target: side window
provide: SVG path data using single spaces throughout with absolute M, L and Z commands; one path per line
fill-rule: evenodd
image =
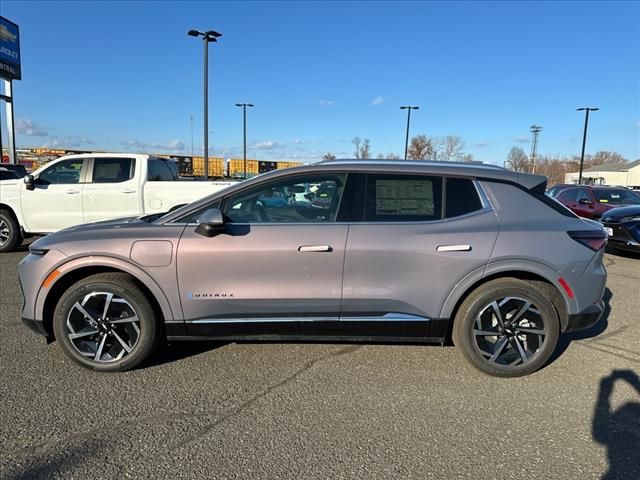
M 590 202 L 592 201 L 590 196 L 588 192 L 586 190 L 582 189 L 578 189 L 577 192 L 577 201 L 579 202 L 582 200 L 587 200 Z
M 120 183 L 129 180 L 134 177 L 135 164 L 135 160 L 130 158 L 95 158 L 93 164 L 92 183 Z
M 365 221 L 391 222 L 414 221 L 429 221 L 441 219 L 442 179 L 438 177 L 411 175 L 376 174 L 367 176 L 365 217 Z
M 76 184 L 80 182 L 80 175 L 84 159 L 70 159 L 68 160 L 61 161 L 44 170 L 38 177 L 38 183 L 43 185 L 58 184 Z
M 347 175 L 336 174 L 324 175 L 302 176 L 261 185 L 229 198 L 226 204 L 225 213 L 226 220 L 236 223 L 318 223 L 335 222 Z
M 573 202 L 577 202 L 579 190 L 577 189 L 570 189 L 561 193 L 559 197 L 561 200 Z
M 460 178 L 446 178 L 446 184 L 445 217 L 450 218 L 459 216 L 474 212 L 483 208 L 481 201 L 476 188 L 472 180 Z
M 149 158 L 148 165 L 148 181 L 174 181 L 178 179 L 177 170 L 173 161 L 167 160 L 162 160 L 155 158 Z

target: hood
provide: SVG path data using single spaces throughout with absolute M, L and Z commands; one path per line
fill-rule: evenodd
M 623 207 L 613 208 L 604 213 L 602 217 L 602 221 L 618 221 L 624 218 L 637 216 L 640 217 L 640 205 L 632 205 Z
M 101 230 L 113 228 L 125 228 L 133 226 L 138 226 L 142 223 L 148 223 L 143 220 L 146 217 L 126 217 L 117 219 L 98 221 L 74 226 L 63 229 L 56 233 L 69 232 L 77 232 L 91 230 Z

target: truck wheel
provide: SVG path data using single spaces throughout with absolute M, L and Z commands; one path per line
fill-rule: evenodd
M 135 368 L 148 358 L 160 342 L 162 329 L 154 315 L 153 309 L 149 300 L 129 275 L 121 273 L 103 273 L 87 277 L 74 284 L 65 291 L 55 308 L 53 322 L 55 336 L 66 355 L 79 364 L 90 369 L 107 372 L 119 372 Z
M 453 332 L 454 344 L 467 360 L 480 371 L 493 376 L 504 377 L 516 377 L 530 374 L 544 366 L 554 352 L 559 336 L 559 320 L 558 315 L 551 301 L 545 296 L 546 292 L 532 284 L 513 278 L 505 278 L 488 282 L 470 293 L 460 307 L 454 321 Z
M 0 253 L 13 251 L 22 241 L 22 237 L 19 224 L 11 213 L 6 210 L 0 210 Z

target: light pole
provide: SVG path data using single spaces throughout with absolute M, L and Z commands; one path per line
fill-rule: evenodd
M 194 150 L 194 142 L 193 123 L 194 118 L 193 116 L 189 116 L 190 121 L 191 139 L 191 154 L 192 160 L 193 162 Z
M 255 106 L 249 103 L 236 103 L 235 105 L 238 107 L 242 107 L 243 111 L 243 132 L 244 154 L 244 178 L 247 179 L 247 146 L 246 123 L 246 111 L 247 107 L 252 108 Z
M 405 145 L 405 149 L 404 160 L 407 160 L 408 149 L 409 135 L 410 124 L 411 110 L 417 110 L 420 108 L 417 106 L 401 106 L 400 109 L 406 109 L 408 114 L 407 119 L 406 134 Z
M 203 77 L 204 89 L 204 126 L 203 130 L 204 134 L 204 160 L 205 180 L 208 180 L 209 174 L 208 163 L 208 44 L 211 42 L 217 42 L 217 39 L 223 35 L 213 30 L 211 30 L 204 32 L 196 30 L 189 30 L 187 35 L 195 37 L 202 37 L 204 45 L 204 73 Z
M 583 134 L 583 138 L 581 154 L 579 175 L 578 184 L 579 186 L 582 182 L 583 168 L 586 143 L 587 132 L 588 128 L 589 115 L 590 111 L 598 111 L 600 108 L 588 107 L 581 107 L 575 111 L 585 111 L 585 120 Z
M 542 131 L 543 127 L 536 125 L 532 125 L 530 128 L 533 137 L 532 140 L 531 159 L 532 169 L 532 173 L 535 173 L 535 164 L 537 148 L 538 138 L 540 132 Z

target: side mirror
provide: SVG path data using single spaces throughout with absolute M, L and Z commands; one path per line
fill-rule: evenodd
M 24 177 L 24 181 L 27 190 L 34 190 L 35 186 L 35 180 L 33 176 L 34 175 L 29 174 Z
M 589 205 L 593 203 L 588 199 L 584 198 L 583 198 L 579 200 L 579 203 L 582 204 Z
M 224 221 L 222 213 L 219 208 L 211 208 L 202 213 L 199 219 L 199 224 L 195 231 L 199 234 L 206 237 L 212 237 L 217 235 L 224 230 Z

